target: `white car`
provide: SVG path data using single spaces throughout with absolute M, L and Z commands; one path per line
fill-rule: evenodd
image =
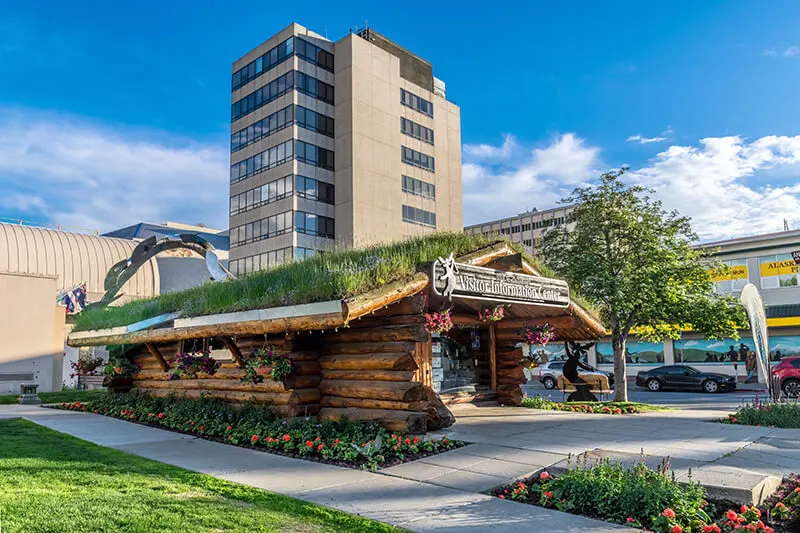
M 538 375 L 538 380 L 543 384 L 546 389 L 553 389 L 556 387 L 558 378 L 562 375 L 563 368 L 565 361 L 551 361 L 543 364 L 534 370 L 534 375 Z M 595 369 L 589 371 L 579 368 L 579 374 L 588 374 L 603 375 L 607 376 L 609 382 L 609 386 L 613 388 L 614 382 L 614 374 L 611 372 L 602 371 Z

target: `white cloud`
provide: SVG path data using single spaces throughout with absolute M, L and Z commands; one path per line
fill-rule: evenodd
M 799 54 L 800 52 L 800 46 L 790 46 L 790 47 L 786 49 L 783 53 L 783 55 L 789 57 L 793 57 Z
M 473 158 L 482 160 L 491 159 L 507 159 L 520 148 L 514 136 L 506 133 L 502 146 L 497 147 L 489 144 L 465 144 L 463 147 L 464 154 Z
M 765 49 L 762 53 L 762 55 L 767 56 L 775 56 L 777 55 L 777 51 L 775 49 L 771 48 L 767 49 Z
M 228 228 L 228 154 L 222 146 L 200 144 L 187 139 L 169 138 L 162 133 L 104 126 L 75 117 L 6 108 L 0 110 L 0 176 L 4 177 L 1 190 L 7 200 L 3 202 L 3 216 L 43 219 L 64 226 L 104 231 L 142 221 L 157 222 L 172 220 L 190 223 L 203 222 L 213 227 Z
M 500 148 L 487 145 L 488 149 L 478 151 L 465 149 L 463 170 L 464 180 L 464 218 L 467 225 L 513 215 L 535 207 L 542 208 L 551 207 L 571 191 L 574 187 L 590 180 L 599 164 L 599 148 L 587 146 L 584 140 L 569 133 L 557 137 L 546 147 L 526 151 L 517 145 L 517 150 L 510 151 L 508 158 L 498 160 L 497 156 L 508 142 L 508 135 Z
M 631 170 L 626 179 L 655 189 L 655 197 L 661 200 L 667 209 L 674 209 L 692 218 L 694 228 L 704 241 L 780 231 L 785 217 L 795 229 L 800 227 L 800 136 L 768 136 L 749 141 L 737 136 L 704 138 L 695 146 L 669 146 L 640 168 Z M 473 224 L 514 215 L 535 206 L 541 209 L 552 207 L 576 186 L 594 181 L 603 166 L 599 158 L 599 151 L 571 133 L 557 138 L 546 148 L 533 150 L 528 159 L 513 165 L 485 165 L 478 161 L 468 161 L 470 180 L 464 183 L 465 224 Z
M 631 136 L 626 139 L 629 142 L 637 142 L 641 144 L 659 143 L 667 139 L 664 137 L 658 136 L 649 138 L 641 136 L 640 134 L 636 134 Z

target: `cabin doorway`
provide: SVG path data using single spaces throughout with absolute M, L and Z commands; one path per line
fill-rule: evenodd
M 439 393 L 445 403 L 454 403 L 491 400 L 495 398 L 492 388 L 492 373 L 490 353 L 491 338 L 488 326 L 457 325 L 443 335 L 434 334 L 432 338 L 432 382 L 433 390 Z

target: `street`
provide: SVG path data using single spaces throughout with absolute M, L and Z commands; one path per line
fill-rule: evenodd
M 753 388 L 760 385 L 747 385 L 748 392 L 736 392 L 712 394 L 688 392 L 651 392 L 632 383 L 628 383 L 628 395 L 629 401 L 638 402 L 684 409 L 727 409 L 734 410 L 740 405 L 753 402 L 757 395 L 761 401 L 767 401 L 766 390 L 758 393 L 752 392 Z M 531 397 L 539 395 L 555 401 L 561 401 L 565 398 L 559 390 L 547 390 L 536 380 L 522 386 L 523 394 Z

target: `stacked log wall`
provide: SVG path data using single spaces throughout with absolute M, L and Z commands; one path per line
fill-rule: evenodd
M 497 369 L 497 388 L 498 402 L 503 405 L 520 405 L 522 398 L 522 391 L 520 386 L 526 382 L 526 378 L 523 369 L 522 357 L 523 355 L 522 348 L 516 348 L 505 343 L 499 343 L 496 349 Z
M 421 314 L 404 315 L 400 314 L 376 313 L 376 315 L 356 322 L 349 327 L 326 333 L 319 361 L 322 379 L 319 388 L 322 395 L 320 417 L 331 419 L 373 420 L 393 431 L 408 433 L 424 433 L 426 429 L 426 416 L 423 411 L 427 408 L 426 393 L 423 380 L 425 346 L 431 337 L 424 328 Z M 417 302 L 397 304 L 396 311 L 401 312 L 411 310 Z
M 293 365 L 293 374 L 282 381 L 276 383 L 267 374 L 262 383 L 255 384 L 242 381 L 244 372 L 235 360 L 224 361 L 214 376 L 200 373 L 197 379 L 187 379 L 169 380 L 169 373 L 163 370 L 157 358 L 146 345 L 138 345 L 131 350 L 133 361 L 141 367 L 133 376 L 134 390 L 151 396 L 164 397 L 172 395 L 188 398 L 206 397 L 237 403 L 254 403 L 267 404 L 277 416 L 313 415 L 319 413 L 321 396 L 319 386 L 321 379 L 318 351 L 306 349 L 302 337 L 281 335 L 266 337 L 262 335 L 240 337 L 233 340 L 244 357 L 248 357 L 253 351 L 268 345 L 280 352 L 288 353 Z M 167 362 L 172 363 L 180 350 L 192 350 L 193 340 L 153 345 Z

